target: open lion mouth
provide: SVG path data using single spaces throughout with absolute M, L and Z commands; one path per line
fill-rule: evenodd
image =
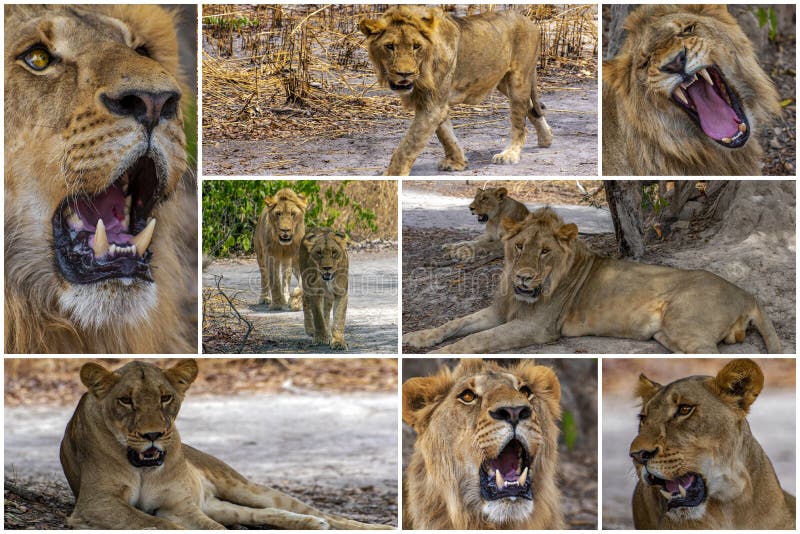
M 65 278 L 72 283 L 87 284 L 109 279 L 139 279 L 152 282 L 150 264 L 152 253 L 148 248 L 152 239 L 156 221 L 148 217 L 161 198 L 164 187 L 163 181 L 159 179 L 155 163 L 150 157 L 143 156 L 124 172 L 106 189 L 94 195 L 81 194 L 69 196 L 62 201 L 52 219 L 55 254 L 58 265 Z
M 671 100 L 687 113 L 700 127 L 707 136 L 726 148 L 737 148 L 743 146 L 749 138 L 750 132 L 749 124 L 741 102 L 735 92 L 725 80 L 717 66 L 709 66 L 697 70 L 692 74 L 684 74 L 684 80 L 676 86 L 671 95 Z
M 482 497 L 486 500 L 496 500 L 508 498 L 512 499 L 521 498 L 532 500 L 532 485 L 529 470 L 531 459 L 524 445 L 517 438 L 512 438 L 496 458 L 485 461 L 480 470 L 480 485 Z
M 334 273 L 330 272 L 324 272 L 326 273 L 322 273 L 321 277 L 325 282 L 332 281 L 334 278 Z
M 127 455 L 129 463 L 135 467 L 154 467 L 161 466 L 164 462 L 166 453 L 167 452 L 156 447 L 151 447 L 141 452 L 129 447 L 128 450 Z
M 515 285 L 514 290 L 514 294 L 525 299 L 537 299 L 541 295 L 542 291 L 542 284 L 536 287 L 531 289 L 525 288 Z
M 414 86 L 414 82 L 410 80 L 401 80 L 397 82 L 388 81 L 388 84 L 391 90 L 396 91 L 408 91 L 412 90 Z
M 481 223 L 485 223 L 489 220 L 489 216 L 485 214 L 478 214 L 477 217 L 478 222 Z
M 283 244 L 291 244 L 293 240 L 293 236 L 291 235 L 285 235 L 281 234 L 278 238 L 280 243 Z
M 687 473 L 673 480 L 662 479 L 647 471 L 645 478 L 646 482 L 652 486 L 659 486 L 661 495 L 667 502 L 667 510 L 682 507 L 695 507 L 701 504 L 705 500 L 707 495 L 706 488 L 703 478 L 697 473 Z

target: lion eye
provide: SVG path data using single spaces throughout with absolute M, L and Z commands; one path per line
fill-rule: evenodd
M 695 24 L 690 24 L 684 28 L 680 34 L 682 36 L 689 35 L 693 33 L 695 28 Z
M 387 50 L 392 51 L 394 50 L 394 45 L 392 44 L 386 44 L 384 45 Z
M 686 416 L 692 413 L 694 409 L 694 406 L 682 404 L 683 405 L 679 405 L 676 414 L 682 416 Z
M 529 397 L 533 394 L 531 390 L 527 385 L 522 385 L 524 386 L 520 387 L 519 391 L 528 397 Z
M 136 53 L 145 57 L 151 57 L 149 49 L 144 45 L 142 45 L 134 49 Z
M 421 47 L 421 45 L 416 43 L 412 45 L 414 50 L 419 50 Z
M 172 401 L 173 397 L 172 395 L 162 395 L 161 398 L 161 403 L 166 404 Z
M 641 413 L 637 415 L 638 420 L 641 425 L 645 420 L 646 418 L 646 415 L 642 413 Z
M 48 67 L 52 62 L 52 57 L 50 53 L 46 48 L 39 46 L 30 49 L 21 56 L 27 65 L 32 69 L 36 71 L 42 71 Z
M 520 252 L 523 250 L 523 243 L 519 242 L 515 244 L 515 246 L 516 250 Z
M 117 399 L 120 404 L 128 407 L 132 406 L 132 399 L 129 397 L 121 397 Z
M 551 250 L 547 248 L 543 248 L 540 253 L 541 256 L 544 256 L 550 253 L 551 251 Z
M 472 403 L 478 397 L 471 389 L 466 389 L 458 395 L 458 399 L 465 403 Z

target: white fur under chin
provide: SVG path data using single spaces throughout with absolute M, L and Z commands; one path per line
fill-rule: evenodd
M 705 514 L 706 502 L 704 502 L 699 505 L 694 507 L 684 507 L 674 508 L 667 511 L 666 517 L 674 521 L 696 521 L 702 519 Z
M 59 296 L 59 304 L 62 311 L 84 330 L 96 331 L 101 329 L 144 323 L 157 303 L 157 289 L 155 283 L 138 280 L 133 281 L 117 279 L 82 285 L 73 284 Z
M 505 523 L 520 522 L 525 520 L 532 515 L 534 509 L 534 505 L 533 501 L 527 499 L 519 498 L 513 501 L 509 498 L 485 502 L 483 508 L 483 514 L 486 521 L 493 524 L 500 525 Z

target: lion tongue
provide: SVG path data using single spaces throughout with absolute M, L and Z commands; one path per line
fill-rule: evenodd
M 674 494 L 679 492 L 681 486 L 685 489 L 690 487 L 694 481 L 694 475 L 690 474 L 682 476 L 675 480 L 666 480 L 665 483 L 666 489 L 670 492 Z
M 697 81 L 688 86 L 687 90 L 691 98 L 699 118 L 702 129 L 709 137 L 718 140 L 735 137 L 739 131 L 739 121 L 736 113 L 715 90 L 714 88 L 703 80 L 698 79 Z
M 519 446 L 515 441 L 506 446 L 498 457 L 491 461 L 490 466 L 493 469 L 500 472 L 504 481 L 512 482 L 517 480 L 520 475 Z

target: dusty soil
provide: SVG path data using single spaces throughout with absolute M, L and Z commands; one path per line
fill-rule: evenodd
M 261 394 L 191 397 L 185 402 L 178 422 L 183 440 L 222 459 L 254 481 L 279 489 L 314 505 L 324 511 L 364 521 L 397 525 L 397 410 L 395 393 L 341 394 L 300 391 L 291 387 L 278 394 Z M 4 408 L 5 528 L 65 529 L 65 516 L 71 512 L 73 501 L 58 460 L 58 449 L 64 428 L 73 410 L 73 406 L 35 405 Z M 258 424 L 252 424 L 252 413 L 258 413 Z M 308 429 L 314 429 L 314 440 L 308 440 Z M 297 413 L 303 413 L 302 424 L 298 423 Z
M 786 354 L 795 351 L 795 288 L 794 187 L 787 183 L 785 190 L 773 190 L 768 183 L 758 187 L 748 184 L 753 195 L 745 195 L 729 212 L 737 215 L 720 222 L 697 218 L 686 231 L 675 231 L 664 241 L 649 245 L 642 261 L 684 268 L 702 268 L 720 275 L 757 296 L 774 324 Z M 446 261 L 440 250 L 443 244 L 475 237 L 479 231 L 456 227 L 432 215 L 430 227 L 407 227 L 404 204 L 403 253 L 403 333 L 439 325 L 488 306 L 502 270 L 502 261 L 479 259 L 473 262 Z M 584 353 L 599 354 L 664 353 L 665 349 L 655 341 L 640 341 L 595 337 L 561 338 L 555 343 L 525 347 L 508 352 L 517 353 Z M 761 336 L 751 327 L 743 343 L 718 346 L 721 353 L 763 353 L 765 349 Z M 581 237 L 595 252 L 609 256 L 617 254 L 613 233 Z M 403 346 L 404 353 L 426 352 L 435 349 L 419 349 Z
M 544 86 L 541 99 L 547 107 L 547 118 L 555 138 L 550 148 L 538 148 L 532 126 L 520 163 L 502 167 L 491 163 L 491 157 L 505 148 L 509 138 L 510 129 L 507 99 L 495 91 L 483 106 L 471 107 L 464 118 L 456 116 L 453 120 L 457 135 L 469 161 L 469 166 L 465 171 L 443 173 L 437 169 L 437 162 L 444 155 L 441 146 L 434 135 L 412 169 L 411 175 L 516 176 L 542 175 L 555 176 L 597 176 L 597 86 L 595 80 L 575 82 L 568 87 Z M 391 155 L 410 125 L 412 113 L 399 111 L 405 118 L 356 119 L 345 117 L 343 122 L 354 121 L 357 131 L 328 138 L 321 134 L 310 139 L 269 139 L 265 140 L 233 139 L 203 139 L 203 175 L 381 175 L 387 166 Z M 308 120 L 313 121 L 313 110 L 308 110 Z
M 260 291 L 260 275 L 255 259 L 237 259 L 233 260 L 218 260 L 205 269 L 203 276 L 204 297 L 216 293 L 214 274 L 223 276 L 220 287 L 233 302 L 238 313 L 253 324 L 253 328 L 243 347 L 246 329 L 226 304 L 223 313 L 207 314 L 204 321 L 203 344 L 205 353 L 235 352 L 241 349 L 247 353 L 331 353 L 327 347 L 315 346 L 305 332 L 302 311 L 270 311 L 267 306 L 256 304 Z M 346 353 L 397 353 L 397 263 L 396 248 L 377 251 L 358 251 L 350 253 L 350 280 L 345 332 L 348 349 Z M 292 280 L 292 288 L 296 287 L 296 280 Z

